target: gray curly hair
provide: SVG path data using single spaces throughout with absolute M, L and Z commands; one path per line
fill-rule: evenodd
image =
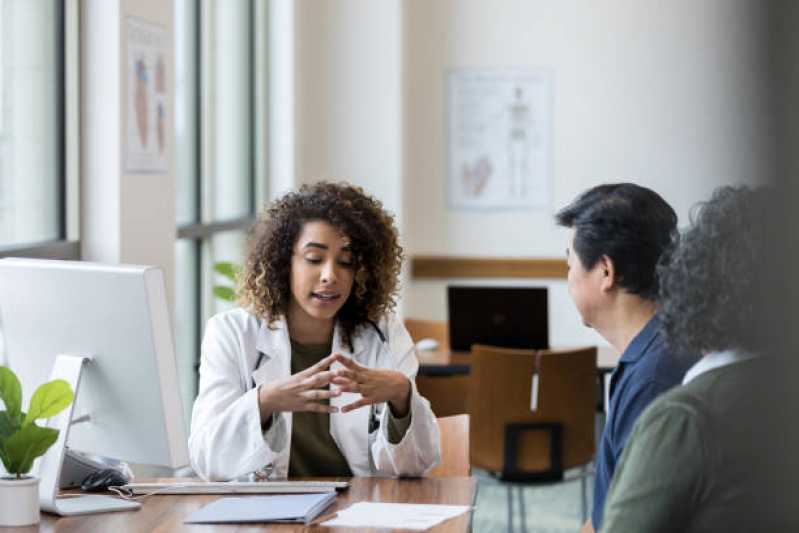
M 769 336 L 777 306 L 773 300 L 776 275 L 774 264 L 775 195 L 771 189 L 758 189 L 722 187 L 715 190 L 710 200 L 697 205 L 692 212 L 692 225 L 662 257 L 658 267 L 661 326 L 668 345 L 687 353 L 701 350 L 716 351 L 737 348 L 761 352 Z

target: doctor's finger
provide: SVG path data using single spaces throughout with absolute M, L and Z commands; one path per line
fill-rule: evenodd
M 320 372 L 324 370 L 337 361 L 341 360 L 341 354 L 335 353 L 318 362 L 310 367 L 298 373 L 304 376 L 311 376 Z
M 366 370 L 367 368 L 357 363 L 352 359 L 344 356 L 340 356 L 339 362 L 349 370 L 352 371 L 358 372 Z
M 345 375 L 335 375 L 331 378 L 330 382 L 337 385 L 345 385 L 347 386 L 352 385 L 356 385 L 361 384 L 359 380 L 348 377 Z
M 315 401 L 322 400 L 326 400 L 331 398 L 341 396 L 341 390 L 337 388 L 338 389 L 315 389 L 302 393 L 302 395 L 306 400 Z
M 303 410 L 307 412 L 335 413 L 339 411 L 338 407 L 313 401 L 309 401 L 304 406 Z
M 343 392 L 361 392 L 361 388 L 359 384 L 350 380 L 343 379 L 339 378 L 335 378 L 330 382 L 335 385 Z
M 329 371 L 323 371 L 306 378 L 302 382 L 302 386 L 306 388 L 315 389 L 322 387 L 329 384 L 336 373 Z
M 366 398 L 362 398 L 346 405 L 341 408 L 341 412 L 344 413 L 349 412 L 356 409 L 376 403 Z
M 334 377 L 334 379 L 345 379 L 351 381 L 360 383 L 365 381 L 365 373 L 344 369 L 339 369 L 337 374 Z

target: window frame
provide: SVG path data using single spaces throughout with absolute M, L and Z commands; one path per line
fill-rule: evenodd
M 207 178 L 209 163 L 203 152 L 203 108 L 206 89 L 208 62 L 206 50 L 207 40 L 203 41 L 203 32 L 208 30 L 204 0 L 193 0 L 197 19 L 193 20 L 195 33 L 193 43 L 197 52 L 195 73 L 193 81 L 196 93 L 194 109 L 196 124 L 191 141 L 194 147 L 196 169 L 192 182 L 193 192 L 194 221 L 178 223 L 176 227 L 176 245 L 180 242 L 188 242 L 191 246 L 195 257 L 193 291 L 197 301 L 192 313 L 193 330 L 197 333 L 196 345 L 199 349 L 204 323 L 204 318 L 212 297 L 210 279 L 204 274 L 210 271 L 208 243 L 217 235 L 235 231 L 248 232 L 258 219 L 258 211 L 266 199 L 267 187 L 267 106 L 268 96 L 266 96 L 268 73 L 265 62 L 268 56 L 266 33 L 268 9 L 264 2 L 249 0 L 249 21 L 251 33 L 248 61 L 251 65 L 248 82 L 251 88 L 248 105 L 254 110 L 249 130 L 249 150 L 251 161 L 251 170 L 248 181 L 250 204 L 246 215 L 224 220 L 206 221 L 204 203 L 216 176 Z M 199 367 L 200 355 L 197 349 L 195 372 Z
M 56 67 L 56 81 L 61 90 L 58 91 L 56 120 L 57 150 L 56 158 L 58 171 L 57 181 L 58 213 L 59 226 L 56 239 L 45 241 L 11 245 L 0 247 L 0 259 L 7 257 L 21 257 L 53 259 L 80 260 L 80 248 L 79 227 L 80 211 L 79 156 L 80 152 L 79 61 L 80 25 L 78 0 L 56 0 L 56 40 L 58 49 Z

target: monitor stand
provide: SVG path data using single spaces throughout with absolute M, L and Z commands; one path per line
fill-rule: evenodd
M 60 355 L 56 358 L 50 379 L 64 379 L 74 391 L 75 400 L 59 414 L 47 421 L 47 427 L 59 430 L 59 435 L 54 445 L 44 454 L 39 465 L 39 475 L 41 479 L 39 489 L 41 511 L 66 516 L 116 511 L 136 510 L 141 507 L 140 503 L 107 496 L 93 495 L 58 498 L 59 482 L 69 431 L 72 421 L 74 407 L 78 399 L 81 373 L 85 364 L 91 363 L 91 359 L 87 357 Z

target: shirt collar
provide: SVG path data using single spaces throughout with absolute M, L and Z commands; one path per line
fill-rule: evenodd
M 741 350 L 732 350 L 711 352 L 699 359 L 686 373 L 683 380 L 683 386 L 703 374 L 718 368 L 732 364 L 745 361 L 754 357 L 754 354 Z
M 638 334 L 634 337 L 625 350 L 620 358 L 620 362 L 635 362 L 645 353 L 648 347 L 658 334 L 660 323 L 660 319 L 659 314 L 655 314 Z

